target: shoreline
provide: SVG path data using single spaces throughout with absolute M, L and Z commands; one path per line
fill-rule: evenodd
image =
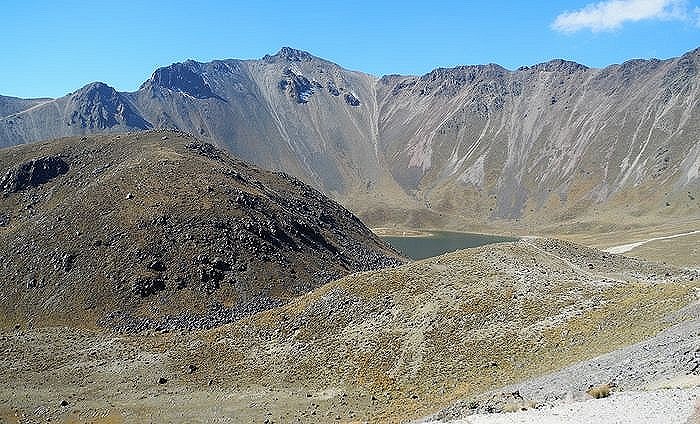
M 375 227 L 370 229 L 374 234 L 380 237 L 395 237 L 418 238 L 422 238 L 433 237 L 435 234 L 432 232 L 423 230 L 407 229 L 399 229 L 384 227 Z
M 511 239 L 518 240 L 527 237 L 540 237 L 538 236 L 528 236 L 520 234 L 508 233 L 483 232 L 476 230 L 471 231 L 447 229 L 437 229 L 433 228 L 420 230 L 422 229 L 393 228 L 387 227 L 371 227 L 370 230 L 376 235 L 380 237 L 394 237 L 417 238 L 421 238 L 434 237 L 438 233 L 470 234 L 488 236 L 513 238 Z

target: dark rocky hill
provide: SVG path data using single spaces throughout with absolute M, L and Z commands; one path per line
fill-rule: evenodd
M 316 190 L 287 175 L 265 171 L 234 158 L 223 151 L 183 133 L 167 131 L 152 131 L 143 133 L 70 138 L 0 150 L 0 296 L 5 322 L 95 324 L 123 330 L 150 328 L 191 328 L 210 327 L 282 304 L 329 281 L 352 272 L 374 269 L 401 263 L 399 255 L 374 236 L 354 215 Z M 109 89 L 97 97 L 118 102 Z M 126 107 L 116 114 L 130 120 Z

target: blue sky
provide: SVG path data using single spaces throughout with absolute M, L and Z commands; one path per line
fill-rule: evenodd
M 103 81 L 122 91 L 134 91 L 158 67 L 190 58 L 201 61 L 228 58 L 259 58 L 286 45 L 306 50 L 346 67 L 378 75 L 390 73 L 423 74 L 434 68 L 467 64 L 498 63 L 510 69 L 558 58 L 573 60 L 590 66 L 599 67 L 633 58 L 665 58 L 677 56 L 700 46 L 700 0 L 567 0 L 546 2 L 445 0 L 441 1 L 322 0 L 314 1 L 131 1 L 25 1 L 3 1 L 0 30 L 0 50 L 3 59 L 0 68 L 0 94 L 24 97 L 61 96 L 92 81 Z

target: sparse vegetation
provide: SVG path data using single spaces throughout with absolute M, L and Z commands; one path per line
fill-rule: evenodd
M 602 384 L 600 385 L 590 386 L 586 393 L 595 399 L 599 399 L 604 398 L 610 396 L 612 388 L 610 384 Z

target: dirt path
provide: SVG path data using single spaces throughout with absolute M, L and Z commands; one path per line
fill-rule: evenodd
M 582 277 L 595 280 L 601 277 L 610 280 L 623 284 L 627 283 L 627 281 L 614 278 L 609 275 L 591 272 L 575 264 L 569 260 L 561 256 L 543 249 L 531 241 L 536 239 L 536 237 L 524 237 L 520 240 L 534 249 L 547 256 L 557 260 L 567 265 L 574 272 Z
M 683 233 L 667 236 L 651 238 L 649 239 L 637 242 L 626 244 L 608 247 L 604 251 L 615 254 L 620 254 L 628 252 L 640 246 L 650 242 L 656 241 L 676 238 L 696 234 L 700 234 L 700 230 L 696 230 L 689 232 Z

